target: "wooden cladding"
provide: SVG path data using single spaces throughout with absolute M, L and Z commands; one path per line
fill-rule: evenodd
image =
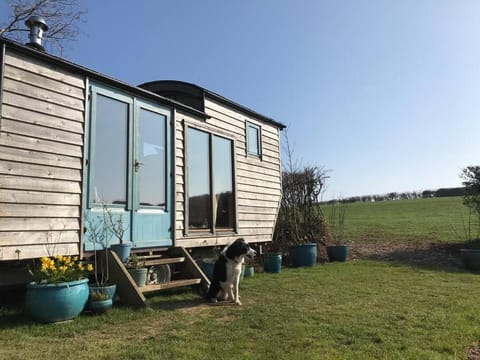
M 85 79 L 60 68 L 31 58 L 12 51 L 7 51 L 5 58 L 0 127 L 0 260 L 22 259 L 59 254 L 79 254 L 81 208 L 82 168 L 85 110 Z
M 281 196 L 280 151 L 280 130 L 272 125 L 250 117 L 215 101 L 205 98 L 205 112 L 212 117 L 203 122 L 182 113 L 176 113 L 176 154 L 175 159 L 176 187 L 176 244 L 180 246 L 194 247 L 223 245 L 238 237 L 243 237 L 250 242 L 271 242 Z M 227 233 L 206 234 L 193 233 L 183 237 L 186 218 L 184 211 L 186 203 L 184 169 L 185 163 L 184 150 L 188 145 L 185 141 L 184 124 L 221 136 L 228 135 L 235 142 L 235 167 L 237 234 Z M 247 156 L 246 123 L 253 123 L 261 127 L 261 136 L 262 158 Z

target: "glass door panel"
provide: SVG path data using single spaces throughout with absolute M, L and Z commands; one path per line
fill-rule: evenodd
M 139 198 L 140 206 L 153 206 L 165 209 L 166 205 L 166 165 L 165 134 L 166 116 L 141 108 L 139 114 L 139 132 L 138 137 L 139 141 L 138 145 L 139 159 L 135 166 L 136 170 L 139 174 Z
M 95 204 L 127 204 L 127 153 L 128 131 L 128 120 L 129 104 L 98 94 L 96 97 L 96 119 L 94 128 L 95 140 L 93 152 L 94 156 L 93 163 L 94 170 L 93 185 L 93 194 L 92 199 Z
M 133 233 L 137 247 L 162 246 L 171 245 L 173 215 L 171 198 L 167 195 L 171 193 L 171 181 L 169 159 L 171 153 L 169 149 L 169 113 L 163 109 L 141 101 L 137 100 L 135 107 L 136 132 L 135 137 L 135 157 L 133 169 L 134 208 L 133 215 Z

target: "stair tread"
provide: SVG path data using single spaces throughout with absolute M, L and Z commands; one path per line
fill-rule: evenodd
M 185 257 L 170 257 L 154 258 L 144 259 L 141 257 L 139 257 L 140 259 L 145 261 L 145 266 L 163 265 L 167 264 L 180 263 L 185 261 Z
M 198 284 L 201 282 L 201 278 L 193 278 L 189 279 L 173 280 L 172 281 L 165 283 L 149 285 L 144 286 L 139 288 L 140 291 L 144 294 L 161 290 L 173 288 L 177 287 L 193 285 Z

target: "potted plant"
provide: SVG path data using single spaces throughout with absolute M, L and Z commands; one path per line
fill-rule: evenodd
M 338 261 L 345 262 L 348 256 L 348 247 L 347 242 L 344 237 L 345 223 L 345 218 L 346 208 L 344 203 L 338 202 L 334 202 L 331 206 L 328 223 L 329 229 L 329 245 L 326 246 L 327 254 L 329 261 Z M 330 242 L 332 243 L 330 246 Z
M 107 216 L 106 211 L 108 210 L 104 204 L 103 211 L 103 222 L 95 221 L 87 214 L 85 217 L 85 222 L 89 239 L 94 245 L 93 261 L 95 265 L 95 271 L 93 277 L 94 283 L 90 285 L 90 296 L 94 293 L 101 293 L 105 294 L 113 301 L 116 289 L 116 284 L 111 284 L 109 276 L 109 258 L 106 250 L 109 248 L 109 239 L 108 235 L 109 229 L 109 224 L 106 220 Z
M 267 247 L 267 250 L 263 256 L 263 270 L 268 273 L 280 273 L 282 264 L 282 252 L 281 248 L 278 243 L 274 242 Z
M 283 194 L 274 236 L 279 245 L 288 248 L 288 252 L 291 264 L 295 267 L 304 266 L 314 266 L 317 261 L 317 244 L 323 242 L 327 232 L 324 216 L 321 208 L 318 202 L 327 177 L 326 172 L 323 168 L 316 166 L 307 166 L 300 168 L 293 166 L 289 155 L 290 163 L 290 167 L 282 172 L 282 192 Z M 291 153 L 287 150 L 287 155 Z
M 109 294 L 100 290 L 96 290 L 98 291 L 90 291 L 89 298 L 89 306 L 90 310 L 94 313 L 104 313 L 108 311 L 108 310 L 112 308 L 113 303 L 112 299 Z
M 64 256 L 58 255 L 53 257 L 44 257 L 40 259 L 40 264 L 30 271 L 34 281 L 28 284 L 25 299 L 25 308 L 27 313 L 34 319 L 41 322 L 48 323 L 69 320 L 77 317 L 84 308 L 87 302 L 89 292 L 88 289 L 88 274 L 94 270 L 91 264 L 86 265 L 76 256 Z
M 126 262 L 130 255 L 132 244 L 124 241 L 124 235 L 128 227 L 124 225 L 123 217 L 123 213 L 116 215 L 113 214 L 112 211 L 104 206 L 104 210 L 106 214 L 105 220 L 108 224 L 109 230 L 120 243 L 111 245 L 111 250 L 115 252 L 118 256 L 122 262 Z
M 126 266 L 128 271 L 134 280 L 138 287 L 146 286 L 146 282 L 148 270 L 145 266 L 145 262 L 139 259 L 139 258 L 136 254 L 132 254 L 128 259 Z
M 244 264 L 242 265 L 243 269 L 243 276 L 246 277 L 253 277 L 254 275 L 254 260 L 248 257 L 247 256 L 244 260 Z

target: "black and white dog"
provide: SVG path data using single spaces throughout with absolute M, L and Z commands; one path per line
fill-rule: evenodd
M 233 302 L 238 305 L 241 305 L 238 291 L 241 272 L 241 268 L 245 256 L 252 258 L 256 255 L 256 251 L 251 248 L 243 238 L 239 238 L 224 248 L 221 253 L 218 260 L 214 264 L 213 278 L 207 294 L 207 299 L 211 302 L 215 303 L 219 300 L 223 301 L 228 300 Z

